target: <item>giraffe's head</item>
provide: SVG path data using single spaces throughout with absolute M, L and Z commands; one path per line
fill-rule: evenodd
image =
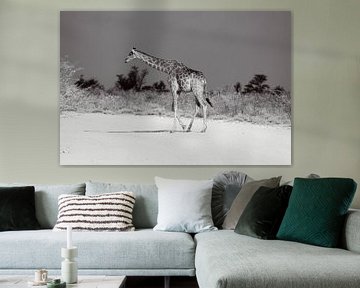
M 129 55 L 125 58 L 125 63 L 127 63 L 137 58 L 136 55 L 136 48 L 134 48 L 130 51 Z

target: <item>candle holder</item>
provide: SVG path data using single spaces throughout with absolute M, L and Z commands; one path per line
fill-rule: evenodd
M 70 248 L 61 248 L 61 255 L 64 259 L 61 264 L 61 279 L 67 283 L 68 284 L 70 284 L 77 283 L 78 279 L 78 274 L 77 263 L 74 258 L 78 256 L 78 251 L 77 247 L 72 247 Z

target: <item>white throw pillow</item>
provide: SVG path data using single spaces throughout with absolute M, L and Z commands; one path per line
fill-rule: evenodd
M 155 177 L 155 182 L 158 189 L 158 211 L 157 224 L 154 228 L 154 230 L 183 232 L 194 233 L 217 230 L 213 222 L 211 212 L 211 204 L 213 180 L 195 181 L 197 180 L 178 180 Z
M 132 213 L 135 202 L 135 197 L 133 192 L 123 192 L 106 193 L 98 195 L 86 196 L 70 195 L 64 194 L 59 196 L 58 200 L 59 210 L 57 222 L 53 230 L 57 231 L 66 230 L 68 225 L 72 226 L 73 231 L 133 231 L 134 227 L 132 221 Z

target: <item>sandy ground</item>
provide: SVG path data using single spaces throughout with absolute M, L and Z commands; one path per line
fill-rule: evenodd
M 60 120 L 60 165 L 67 165 L 291 165 L 291 127 L 266 126 L 220 120 L 209 120 L 206 133 L 199 133 L 202 126 L 202 119 L 197 117 L 191 133 L 169 133 L 173 123 L 172 118 L 156 116 L 141 116 L 124 114 L 120 115 L 97 114 L 95 113 L 83 114 L 71 112 L 61 113 Z

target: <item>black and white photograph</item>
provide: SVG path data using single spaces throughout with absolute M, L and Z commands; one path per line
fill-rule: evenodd
M 60 133 L 60 165 L 291 165 L 292 104 L 292 42 L 291 13 L 286 11 L 97 11 L 60 11 L 60 93 L 59 97 Z

